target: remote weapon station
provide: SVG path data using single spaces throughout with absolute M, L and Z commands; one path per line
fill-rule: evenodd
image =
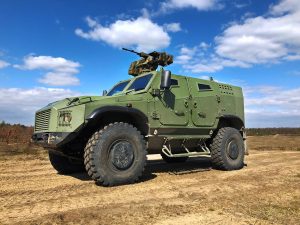
M 122 48 L 123 50 L 131 52 L 136 54 L 142 58 L 138 60 L 133 62 L 132 62 L 129 68 L 128 74 L 135 76 L 141 75 L 142 73 L 154 71 L 160 66 L 164 67 L 173 63 L 173 56 L 168 54 L 164 52 L 157 52 L 155 51 L 148 54 L 147 54 L 143 52 L 138 52 L 124 48 Z
M 174 74 L 170 71 L 162 68 L 173 63 L 173 56 L 163 52 L 152 52 L 148 54 L 123 48 L 123 50 L 137 54 L 141 58 L 131 63 L 128 73 L 134 77 L 119 82 L 101 96 L 86 96 L 72 97 L 51 103 L 36 112 L 34 133 L 32 137 L 33 141 L 41 145 L 48 151 L 51 164 L 61 174 L 85 171 L 99 185 L 110 186 L 136 182 L 142 176 L 147 160 L 146 154 L 160 154 L 165 162 L 174 163 L 174 167 L 178 167 L 191 157 L 209 157 L 214 168 L 224 170 L 234 170 L 241 169 L 244 165 L 244 156 L 246 152 L 246 140 L 244 120 L 244 106 L 242 88 L 230 85 L 216 82 L 212 79 L 206 80 Z M 161 66 L 160 70 L 156 69 Z

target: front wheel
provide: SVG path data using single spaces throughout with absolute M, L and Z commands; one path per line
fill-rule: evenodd
M 143 137 L 137 129 L 131 125 L 126 123 L 118 122 L 119 123 L 110 124 L 94 134 L 89 140 L 85 148 L 84 161 L 87 172 L 96 183 L 105 186 L 111 186 L 136 182 L 141 176 L 146 163 L 146 145 Z
M 213 138 L 211 146 L 211 158 L 213 167 L 223 170 L 235 170 L 243 168 L 244 164 L 244 158 L 245 150 L 244 146 L 243 139 L 240 133 L 237 129 L 230 127 L 224 127 L 219 129 L 217 135 Z

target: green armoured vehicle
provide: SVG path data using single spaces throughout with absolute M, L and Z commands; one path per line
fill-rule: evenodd
M 146 163 L 146 154 L 161 154 L 163 159 L 168 163 L 177 163 L 186 161 L 190 157 L 211 157 L 212 167 L 223 170 L 232 170 L 241 169 L 244 165 L 244 156 L 246 151 L 245 142 L 244 107 L 242 89 L 238 87 L 209 80 L 200 79 L 172 74 L 171 72 L 162 68 L 158 71 L 156 70 L 159 65 L 163 67 L 173 62 L 173 57 L 163 52 L 153 52 L 148 54 L 144 53 L 137 53 L 141 58 L 130 65 L 129 72 L 134 78 L 117 83 L 109 92 L 104 92 L 104 96 L 85 96 L 68 98 L 50 104 L 36 112 L 34 133 L 32 137 L 33 141 L 40 144 L 48 150 L 51 163 L 59 173 L 71 173 L 86 170 L 89 176 L 98 184 L 109 186 L 135 182 L 141 177 Z

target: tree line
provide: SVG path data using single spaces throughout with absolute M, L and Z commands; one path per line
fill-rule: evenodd
M 5 121 L 1 121 L 3 122 L 0 122 L 0 142 L 13 143 L 29 143 L 34 130 L 33 126 L 27 126 L 20 124 L 11 124 L 5 122 Z M 300 128 L 247 128 L 246 131 L 248 136 L 253 136 L 274 135 L 278 134 L 285 135 L 300 135 Z
M 300 135 L 300 128 L 247 128 L 246 131 L 248 136 L 256 136 L 273 135 L 279 134 L 282 135 Z
M 0 122 L 0 142 L 4 142 L 8 144 L 13 143 L 29 143 L 34 130 L 35 129 L 31 126 L 27 126 L 19 124 L 11 124 L 4 122 L 6 121 L 1 121 L 3 122 Z

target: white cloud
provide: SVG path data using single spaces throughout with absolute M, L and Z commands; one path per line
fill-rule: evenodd
M 300 1 L 296 0 L 283 0 L 278 4 L 270 8 L 271 15 L 266 17 L 260 16 L 246 19 L 243 23 L 230 26 L 221 35 L 216 38 L 216 53 L 220 56 L 233 60 L 237 60 L 252 64 L 272 63 L 284 60 L 297 59 L 300 54 Z
M 237 60 L 231 60 L 220 57 L 214 54 L 207 53 L 211 45 L 203 42 L 198 45 L 191 48 L 185 47 L 180 48 L 180 54 L 175 59 L 175 63 L 181 64 L 184 69 L 193 73 L 212 73 L 221 70 L 225 67 L 237 67 L 235 66 L 246 68 L 250 66 L 250 65 L 241 61 Z
M 215 46 L 209 51 L 205 52 L 197 46 L 193 47 L 194 55 L 180 53 L 176 61 L 184 66 L 182 67 L 194 73 L 205 72 L 213 72 L 221 70 L 225 67 L 238 67 L 247 68 L 257 64 L 270 64 L 279 62 L 300 60 L 300 0 L 282 0 L 279 4 L 271 6 L 267 16 L 260 16 L 246 19 L 242 22 L 233 24 L 226 28 L 223 33 L 215 38 Z M 196 58 L 197 55 L 198 59 L 190 61 L 191 58 Z
M 180 23 L 170 23 L 168 24 L 164 24 L 164 27 L 166 31 L 173 32 L 178 32 L 182 30 L 181 27 Z
M 67 73 L 55 71 L 56 72 L 50 72 L 46 74 L 45 75 L 44 77 L 38 80 L 41 83 L 46 84 L 52 86 L 60 86 L 75 85 L 79 85 L 80 83 L 79 79 L 76 77 L 71 73 Z
M 4 120 L 11 123 L 19 123 L 29 125 L 33 125 L 35 111 L 42 107 L 46 106 L 48 103 L 63 99 L 67 97 L 80 95 L 80 93 L 75 92 L 68 89 L 54 88 L 37 87 L 32 89 L 12 88 L 0 88 L 0 121 Z
M 46 73 L 43 78 L 39 79 L 39 82 L 49 85 L 58 86 L 79 85 L 80 81 L 75 75 L 80 72 L 78 69 L 81 65 L 77 62 L 72 61 L 61 57 L 56 58 L 51 56 L 33 56 L 31 55 L 24 58 L 24 65 L 15 65 L 16 68 L 27 70 L 47 70 L 51 72 Z
M 300 76 L 300 71 L 294 70 L 295 71 L 291 71 L 290 70 L 289 75 L 297 76 Z
M 281 87 L 273 86 L 255 86 L 251 87 L 244 87 L 245 102 L 245 106 L 246 118 L 247 126 L 252 127 L 298 127 L 300 126 L 300 88 L 290 89 L 285 89 Z
M 285 60 L 292 61 L 300 60 L 300 54 L 296 54 L 298 55 L 289 55 L 284 57 Z
M 7 67 L 10 65 L 8 62 L 1 60 L 0 61 L 0 69 Z
M 211 80 L 212 78 L 212 77 L 207 75 L 203 75 L 198 78 L 206 80 Z M 217 82 L 219 81 L 213 80 Z
M 294 112 L 294 110 L 298 109 L 300 114 L 300 88 L 283 90 L 283 88 L 270 86 L 260 86 L 256 87 L 252 87 L 251 89 L 247 88 L 246 88 L 245 92 L 247 97 L 246 100 L 246 104 L 248 104 L 252 106 L 262 107 L 279 106 L 286 110 L 290 110 L 291 108 Z
M 207 64 L 208 63 L 200 63 L 202 62 L 192 65 L 188 65 L 184 66 L 184 68 L 193 73 L 204 73 L 202 72 L 208 73 L 212 73 L 216 71 L 221 70 L 223 67 L 224 66 L 216 62 L 211 63 Z
M 170 38 L 168 34 L 164 31 L 163 27 L 153 22 L 148 18 L 144 17 L 140 17 L 136 19 L 126 20 L 118 20 L 108 26 L 104 26 L 87 16 L 86 21 L 91 30 L 85 32 L 81 29 L 76 29 L 75 32 L 80 37 L 96 41 L 101 41 L 106 43 L 115 47 L 133 47 L 140 51 L 148 51 L 160 49 L 164 48 L 169 46 L 170 42 Z
M 221 6 L 218 2 L 217 0 L 168 0 L 162 3 L 161 4 L 161 11 L 165 12 L 171 9 L 176 9 L 191 8 L 195 8 L 200 11 L 210 10 L 220 8 Z
M 145 18 L 150 18 L 151 16 L 151 14 L 147 8 L 142 8 L 141 11 L 142 17 Z
M 250 2 L 245 3 L 241 3 L 233 2 L 233 4 L 232 2 L 233 6 L 239 9 L 244 8 L 250 5 Z
M 300 9 L 300 5 L 298 0 L 281 0 L 279 4 L 272 6 L 271 5 L 271 10 L 270 10 L 272 14 L 277 15 L 281 15 L 287 12 L 299 12 Z

